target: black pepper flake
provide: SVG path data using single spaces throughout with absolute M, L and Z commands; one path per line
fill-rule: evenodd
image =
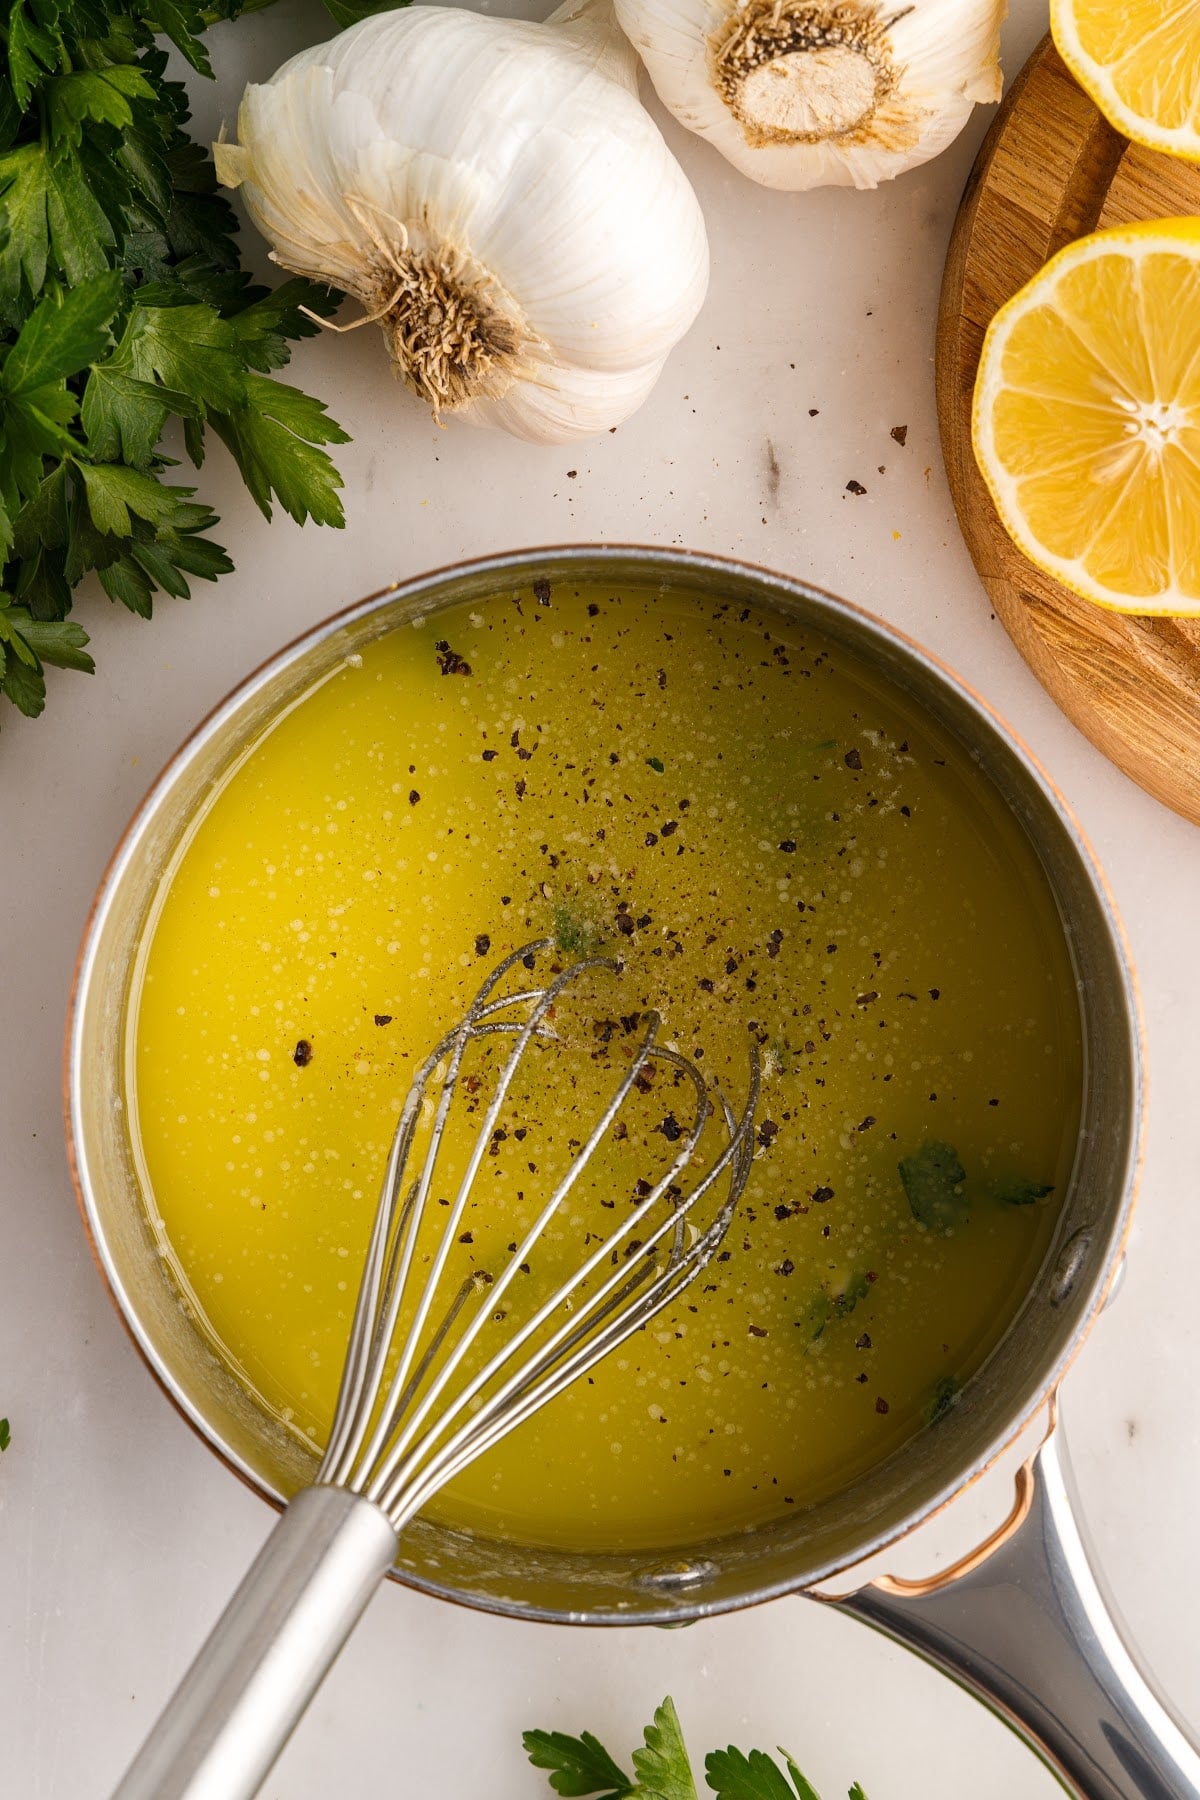
M 936 1001 L 940 998 L 940 989 L 936 988 L 931 988 L 929 993 L 931 1000 Z
M 876 1117 L 872 1115 L 867 1115 L 860 1123 L 857 1128 L 858 1133 L 865 1132 L 877 1123 Z
M 587 611 L 589 617 L 595 617 L 599 615 L 600 609 L 599 605 L 593 602 L 588 604 Z
M 377 1027 L 384 1027 L 392 1022 L 393 1016 L 379 1013 L 374 1014 L 374 1022 Z
M 532 585 L 533 594 L 539 605 L 549 607 L 551 598 L 551 587 L 548 580 L 541 578 L 534 581 Z
M 489 762 L 496 759 L 499 753 L 494 749 L 490 749 L 482 751 L 482 760 Z
M 767 1329 L 757 1325 L 751 1324 L 747 1326 L 749 1334 L 758 1338 L 765 1338 L 768 1334 Z
M 302 1039 L 297 1042 L 293 1054 L 293 1062 L 300 1068 L 306 1067 L 313 1059 L 313 1051 L 311 1043 L 307 1039 Z
M 471 1231 L 466 1231 L 459 1236 L 458 1243 L 469 1245 L 473 1243 L 473 1235 Z
M 879 998 L 879 991 L 872 990 L 861 994 L 856 997 L 856 1004 L 862 1007 L 866 1007 Z
M 823 1204 L 834 1198 L 835 1191 L 832 1187 L 823 1185 L 812 1191 L 810 1198 L 814 1203 Z
M 661 1132 L 668 1142 L 676 1142 L 683 1134 L 683 1129 L 679 1124 L 672 1113 L 668 1113 L 664 1119 L 655 1129 Z
M 779 1125 L 770 1119 L 764 1119 L 759 1125 L 757 1135 L 758 1142 L 764 1148 L 769 1149 L 779 1132 Z
M 443 675 L 457 675 L 470 676 L 472 672 L 471 665 L 458 653 L 451 648 L 447 640 L 442 639 L 436 642 L 435 649 L 439 666 Z
M 905 424 L 892 427 L 889 435 L 899 446 L 904 447 L 906 443 L 908 432 L 908 426 Z
M 778 847 L 780 851 L 787 854 L 791 854 L 796 851 L 797 845 L 796 840 L 790 838 L 780 842 Z
M 872 1341 L 868 1333 L 864 1332 L 855 1340 L 856 1347 L 860 1349 L 868 1349 L 872 1348 Z
M 856 480 L 853 479 L 847 482 L 845 491 L 856 496 L 861 496 L 866 494 L 867 490 L 865 486 Z
M 794 1272 L 794 1263 L 789 1259 L 785 1259 L 781 1264 L 777 1266 L 776 1273 L 786 1278 Z
M 409 792 L 409 801 L 410 805 L 414 805 L 418 804 L 421 798 L 419 791 L 414 789 Z
M 645 846 L 652 848 L 659 842 L 658 835 L 652 831 L 647 831 L 645 838 Z
M 890 1410 L 888 1402 L 882 1397 L 877 1397 L 875 1404 L 875 1411 L 881 1415 L 886 1415 Z
M 634 918 L 627 912 L 618 913 L 615 921 L 618 931 L 627 936 L 633 935 L 635 928 Z
M 906 805 L 902 805 L 899 809 L 902 816 L 906 818 L 911 818 L 911 808 Z
M 678 828 L 678 822 L 674 820 L 667 820 L 661 827 L 660 835 L 665 838 L 674 834 Z
M 862 766 L 861 754 L 857 748 L 853 748 L 846 753 L 843 759 L 846 766 L 853 770 L 860 770 Z
M 518 799 L 523 798 L 526 791 L 527 784 L 523 777 L 515 782 L 515 792 Z
M 864 1372 L 856 1376 L 855 1379 L 857 1383 L 865 1385 L 868 1382 L 869 1376 Z
M 634 1194 L 637 1201 L 644 1201 L 653 1191 L 653 1184 L 644 1178 L 638 1178 L 634 1187 Z

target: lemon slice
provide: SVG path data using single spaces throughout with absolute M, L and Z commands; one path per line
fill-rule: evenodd
M 1056 47 L 1074 74 L 1116 128 L 1143 145 L 1200 161 L 1200 0 L 1051 0 L 1051 25 Z
M 1032 561 L 1085 598 L 1121 612 L 1200 616 L 1200 219 L 1174 219 L 1098 232 L 1069 245 L 997 313 L 986 335 L 975 388 L 972 431 L 976 457 L 1009 535 Z

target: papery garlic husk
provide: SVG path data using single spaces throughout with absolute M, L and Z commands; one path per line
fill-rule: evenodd
M 492 18 L 456 9 L 418 5 L 366 18 L 333 40 L 290 59 L 267 84 L 247 87 L 238 116 L 238 142 L 214 146 L 219 178 L 237 188 L 280 265 L 347 291 L 383 329 L 396 370 L 439 416 L 458 413 L 534 441 L 563 442 L 608 430 L 624 421 L 650 392 L 668 353 L 694 319 L 707 290 L 708 252 L 702 215 L 692 189 L 636 95 L 637 61 L 607 8 L 564 9 L 544 25 Z
M 732 164 L 763 185 L 792 191 L 827 185 L 873 186 L 935 156 L 956 137 L 976 104 L 1000 98 L 999 34 L 1007 0 L 911 0 L 910 4 L 879 5 L 860 0 L 614 0 L 619 20 L 643 60 L 660 99 L 685 126 L 712 142 Z

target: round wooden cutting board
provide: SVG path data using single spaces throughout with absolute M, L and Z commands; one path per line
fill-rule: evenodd
M 997 612 L 1028 664 L 1058 704 L 1098 748 L 1153 796 L 1200 824 L 1200 620 L 1145 619 L 1108 612 L 1074 595 L 1031 564 L 1007 537 L 973 457 L 970 428 L 972 395 L 985 329 L 996 311 L 1068 242 L 1099 227 L 1200 212 L 1200 168 L 1132 145 L 1112 128 L 1070 75 L 1047 36 L 1018 77 L 979 153 L 960 207 L 945 269 L 938 331 L 937 374 L 939 420 L 949 481 L 964 538 Z

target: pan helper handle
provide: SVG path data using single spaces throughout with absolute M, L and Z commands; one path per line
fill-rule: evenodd
M 869 1586 L 835 1603 L 913 1650 L 973 1692 L 1018 1731 L 1074 1795 L 1083 1800 L 1200 1800 L 1200 1751 L 1139 1667 L 1096 1579 L 1072 1503 L 1071 1482 L 1061 1430 L 1051 1433 L 1033 1461 L 1034 1489 L 1025 1519 L 992 1554 L 949 1583 L 908 1595 L 893 1587 Z
M 389 1519 L 371 1501 L 340 1489 L 318 1485 L 300 1491 L 286 1509 L 114 1795 L 113 1800 L 248 1800 L 257 1792 L 297 1722 L 395 1558 L 398 1539 Z

